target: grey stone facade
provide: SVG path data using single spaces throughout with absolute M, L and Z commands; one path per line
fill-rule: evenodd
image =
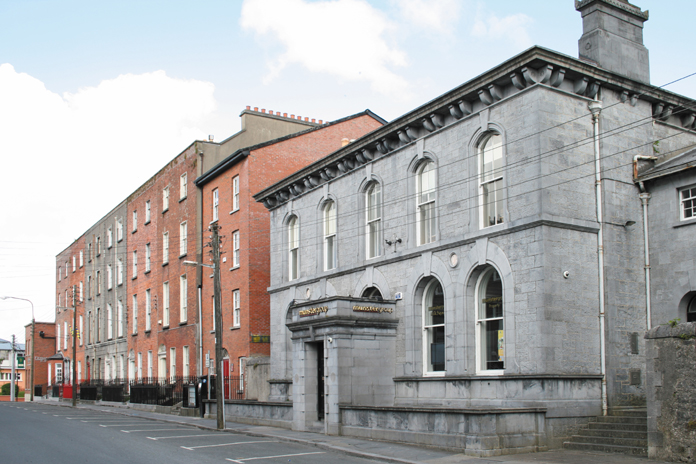
M 645 405 L 645 349 L 641 333 L 648 329 L 641 191 L 634 183 L 633 156 L 653 157 L 656 140 L 674 150 L 696 144 L 693 121 L 682 117 L 696 102 L 662 91 L 629 72 L 603 69 L 545 49 L 533 48 L 405 115 L 255 196 L 271 210 L 271 401 L 293 401 L 293 428 L 463 448 L 466 454 L 483 456 L 557 448 L 576 426 L 612 407 Z M 502 154 L 496 173 L 502 198 L 493 219 L 484 215 L 484 183 L 482 148 L 492 136 L 500 137 Z M 324 206 L 331 200 L 337 207 L 337 267 L 324 270 Z M 370 231 L 366 192 L 377 183 L 381 188 L 379 232 Z M 429 206 L 419 205 L 419 175 L 425 163 L 433 163 L 435 173 Z M 296 261 L 288 236 L 292 217 L 300 222 Z M 500 293 L 493 297 L 482 296 L 491 276 L 499 276 Z M 383 248 L 377 257 L 367 259 L 370 239 L 377 232 Z M 578 2 L 579 10 L 597 3 L 610 11 L 614 0 Z M 442 304 L 429 300 L 431 286 L 442 290 Z M 436 309 L 444 320 L 439 330 L 428 320 Z M 500 311 L 500 316 L 480 316 L 489 304 Z M 427 206 L 434 213 L 428 221 L 421 219 Z M 376 289 L 381 300 L 365 298 Z M 427 227 L 432 240 L 421 240 Z
M 106 215 L 85 233 L 85 270 L 86 292 L 81 313 L 85 317 L 84 340 L 84 358 L 87 367 L 83 374 L 85 379 L 99 379 L 103 380 L 124 379 L 128 376 L 128 355 L 127 320 L 128 316 L 127 271 L 127 244 L 129 233 L 127 226 L 127 205 L 124 201 Z M 123 231 L 119 234 L 119 226 Z

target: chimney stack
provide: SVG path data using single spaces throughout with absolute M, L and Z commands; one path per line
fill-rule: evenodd
M 640 8 L 624 0 L 575 0 L 575 9 L 581 13 L 583 21 L 583 34 L 578 43 L 580 59 L 595 64 L 604 69 L 644 83 L 650 84 L 649 61 L 649 53 L 643 42 L 643 23 L 649 19 L 649 11 L 643 12 Z

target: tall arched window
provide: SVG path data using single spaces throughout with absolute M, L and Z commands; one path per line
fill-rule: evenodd
M 336 213 L 336 205 L 334 201 L 329 201 L 324 205 L 323 212 L 324 219 L 323 223 L 324 243 L 324 270 L 330 270 L 335 268 L 337 260 L 336 239 L 337 222 Z
M 436 237 L 435 210 L 435 163 L 431 161 L 426 161 L 418 169 L 416 178 L 417 202 L 417 213 L 418 217 L 417 224 L 418 245 L 426 244 L 435 241 Z
M 383 301 L 383 299 L 382 295 L 380 291 L 377 287 L 369 287 L 364 290 L 362 294 L 362 298 L 367 298 L 372 299 L 378 301 Z
M 502 137 L 497 134 L 491 134 L 479 145 L 479 174 L 480 222 L 482 228 L 492 226 L 503 222 L 503 203 L 502 199 L 503 195 L 502 189 L 503 183 L 503 154 Z
M 298 277 L 299 263 L 298 264 L 299 242 L 299 222 L 297 216 L 292 216 L 287 224 L 288 236 L 288 247 L 289 253 L 288 257 L 289 273 L 289 280 L 293 280 Z
M 423 296 L 423 348 L 425 373 L 436 373 L 445 371 L 445 305 L 443 289 L 439 281 L 433 279 L 426 287 Z
M 687 309 L 687 322 L 696 322 L 696 296 L 694 296 L 691 300 Z
M 477 285 L 476 293 L 477 313 L 477 344 L 478 350 L 477 371 L 503 370 L 505 355 L 503 313 L 503 290 L 502 281 L 498 273 L 493 267 L 489 267 L 480 275 Z
M 366 257 L 370 259 L 381 255 L 381 223 L 382 211 L 381 206 L 382 200 L 381 185 L 375 181 L 366 191 Z

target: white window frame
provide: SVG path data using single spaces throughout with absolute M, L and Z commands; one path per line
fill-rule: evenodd
M 680 221 L 690 221 L 696 219 L 696 186 L 690 186 L 692 187 L 683 188 L 679 190 L 679 197 Z
M 478 166 L 479 184 L 479 222 L 481 229 L 504 223 L 503 183 L 504 161 L 503 144 L 502 135 L 495 133 L 490 133 L 485 136 L 478 145 L 478 158 L 477 162 Z M 487 213 L 489 204 L 493 206 L 495 220 L 495 224 L 490 224 L 490 219 Z M 486 167 L 486 158 L 487 154 L 493 156 L 492 162 L 493 166 L 489 168 Z M 495 139 L 499 143 L 489 148 L 488 143 Z M 499 165 L 496 167 L 496 160 L 499 160 Z M 492 195 L 493 201 L 488 201 Z
M 422 334 L 423 350 L 423 375 L 429 377 L 445 376 L 446 370 L 446 354 L 445 357 L 445 366 L 443 370 L 439 371 L 435 371 L 430 368 L 431 364 L 428 358 L 431 352 L 430 348 L 428 345 L 431 341 L 431 333 L 440 327 L 445 332 L 444 336 L 446 341 L 446 332 L 447 328 L 446 321 L 446 306 L 444 298 L 444 289 L 441 283 L 436 279 L 432 279 L 424 288 L 422 300 L 422 313 L 423 329 Z M 428 307 L 427 304 L 429 293 L 436 286 L 440 286 L 443 292 L 443 322 L 440 324 L 426 324 Z M 446 348 L 443 345 L 443 355 Z
M 162 261 L 163 265 L 168 263 L 169 261 L 169 236 L 168 232 L 164 232 L 163 235 L 163 250 Z
M 117 337 L 122 339 L 123 335 L 123 314 L 124 316 L 123 305 L 122 300 L 118 300 L 117 303 Z
M 134 250 L 132 253 L 132 273 L 134 278 L 137 277 L 138 273 L 137 264 L 137 250 Z
M 79 301 L 82 302 L 83 302 L 83 281 L 80 281 L 79 284 Z
M 150 200 L 147 200 L 145 204 L 145 224 L 146 224 L 150 223 L 151 219 L 151 204 Z
M 233 327 L 240 327 L 240 305 L 241 307 L 240 298 L 240 292 L 238 289 L 233 291 Z
M 235 212 L 239 210 L 240 206 L 239 199 L 240 201 L 239 192 L 239 176 L 235 176 L 232 180 L 232 193 L 233 195 L 232 200 L 233 198 L 232 205 L 233 207 L 232 212 Z
M 145 273 L 150 272 L 151 268 L 151 244 L 147 242 L 146 247 L 146 256 L 145 269 Z
M 184 378 L 188 377 L 190 375 L 189 372 L 189 347 L 190 346 L 186 345 L 182 347 L 182 374 Z
M 147 332 L 151 330 L 151 312 L 152 308 L 151 293 L 151 289 L 146 289 L 145 295 L 146 297 L 146 310 L 145 331 Z
M 84 264 L 84 254 L 83 250 L 80 250 L 79 255 L 79 267 L 82 268 Z
M 292 216 L 288 222 L 287 227 L 288 253 L 288 269 L 289 273 L 288 276 L 290 281 L 297 279 L 299 276 L 299 218 L 296 216 Z
M 68 348 L 68 340 L 69 334 L 68 325 L 67 321 L 64 321 L 64 329 L 63 340 L 64 338 L 63 344 L 64 350 L 67 350 Z
M 337 210 L 335 201 L 331 200 L 327 201 L 322 209 L 323 221 L 323 245 L 324 267 L 324 271 L 335 269 L 337 266 Z
M 233 232 L 232 237 L 233 235 L 233 256 L 232 254 L 233 262 L 233 268 L 240 267 L 240 234 L 239 230 Z
M 187 254 L 187 222 L 185 221 L 180 224 L 180 256 L 183 256 Z
M 382 255 L 382 185 L 378 182 L 373 182 L 365 192 L 365 257 L 368 259 L 376 258 Z
M 186 199 L 187 195 L 187 173 L 183 173 L 180 177 L 180 200 Z
M 117 222 L 117 226 L 116 231 L 117 231 L 116 236 L 117 242 L 120 242 L 123 238 L 123 220 L 118 218 Z
M 138 357 L 137 372 L 137 376 L 138 380 L 142 380 L 142 352 L 138 352 L 137 357 Z
M 96 276 L 97 286 L 97 290 L 96 294 L 99 295 L 101 294 L 102 286 L 101 278 L 101 274 L 100 271 L 97 271 Z
M 107 266 L 107 289 L 110 290 L 112 289 L 112 266 L 113 265 L 109 264 Z
M 169 365 L 170 373 L 170 379 L 172 383 L 175 381 L 176 373 L 176 348 L 174 347 L 170 347 Z
M 84 337 L 83 328 L 83 317 L 81 314 L 79 317 L 79 346 L 83 346 L 83 335 Z
M 163 283 L 163 323 L 163 327 L 169 327 L 170 319 L 170 309 L 169 302 L 170 304 L 169 285 L 169 281 Z
M 113 231 L 111 227 L 110 226 L 107 230 L 107 249 L 111 248 L 113 245 Z
M 76 256 L 73 255 L 72 258 L 72 271 L 73 273 L 76 272 L 77 265 L 76 260 Z
M 132 215 L 132 232 L 138 231 L 137 230 L 137 223 L 138 225 L 137 216 L 137 210 L 133 210 Z
M 56 323 L 56 351 L 61 351 L 60 345 L 61 337 L 61 327 L 59 322 L 57 325 Z
M 163 210 L 162 213 L 166 212 L 169 208 L 169 186 L 163 188 L 162 197 Z
M 187 323 L 187 294 L 188 296 L 187 287 L 187 278 L 186 274 L 180 276 L 180 319 L 180 323 Z
M 425 160 L 418 168 L 416 175 L 416 192 L 417 218 L 416 222 L 417 226 L 417 242 L 418 246 L 428 244 L 437 240 L 436 214 L 436 177 L 437 172 L 435 162 L 431 160 Z
M 132 316 L 133 324 L 132 333 L 137 335 L 138 331 L 138 307 L 137 294 L 133 294 L 132 297 L 132 310 L 133 318 Z
M 123 262 L 122 258 L 118 258 L 117 265 L 117 285 L 120 285 L 119 286 L 123 284 Z
M 490 266 L 482 272 L 478 277 L 475 289 L 475 314 L 476 328 L 475 333 L 476 355 L 476 373 L 488 375 L 500 375 L 504 374 L 504 369 L 488 369 L 483 367 L 483 355 L 484 351 L 483 344 L 485 343 L 483 331 L 486 323 L 493 321 L 500 320 L 503 324 L 503 354 L 505 351 L 505 315 L 504 286 L 501 293 L 503 295 L 501 303 L 502 307 L 501 316 L 492 318 L 481 318 L 481 309 L 480 305 L 481 301 L 480 295 L 480 291 L 483 281 L 493 273 L 497 273 L 499 278 L 502 279 L 499 272 L 494 267 Z
M 111 303 L 107 303 L 107 313 L 106 317 L 107 333 L 107 340 L 111 340 L 113 337 L 113 327 L 112 323 L 113 323 L 112 317 L 113 311 Z
M 147 369 L 149 379 L 152 379 L 152 375 L 153 353 L 150 349 L 148 352 L 148 371 Z
M 219 210 L 218 212 L 219 204 L 219 192 L 217 188 L 212 191 L 212 222 L 214 222 L 218 220 L 219 216 Z

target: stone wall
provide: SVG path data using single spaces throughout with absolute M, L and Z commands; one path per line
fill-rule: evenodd
M 646 334 L 647 376 L 648 441 L 648 456 L 653 459 L 692 463 L 696 460 L 696 322 L 678 324 L 673 327 L 666 325 L 655 327 Z

